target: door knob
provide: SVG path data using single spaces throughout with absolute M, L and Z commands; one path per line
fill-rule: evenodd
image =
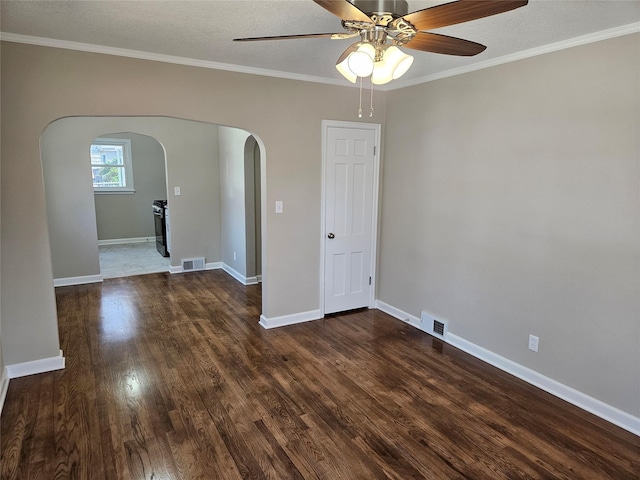
M 328 236 L 329 239 L 331 239 L 335 238 L 335 235 L 333 233 L 329 233 Z

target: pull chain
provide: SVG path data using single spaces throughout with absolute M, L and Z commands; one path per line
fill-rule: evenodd
M 360 77 L 359 100 L 359 106 L 358 117 L 361 118 L 362 118 L 362 93 L 363 81 L 363 77 Z
M 374 85 L 372 81 L 371 83 L 371 89 L 370 104 L 369 117 L 373 117 L 374 112 L 373 103 L 373 97 Z

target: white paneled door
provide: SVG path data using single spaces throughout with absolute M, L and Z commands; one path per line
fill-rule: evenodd
M 369 306 L 372 292 L 372 257 L 374 229 L 374 185 L 376 158 L 375 146 L 376 132 L 374 128 L 354 128 L 327 126 L 325 132 L 325 194 L 324 313 L 331 313 Z

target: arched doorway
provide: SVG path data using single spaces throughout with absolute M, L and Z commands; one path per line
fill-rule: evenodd
M 87 283 L 101 281 L 98 251 L 98 232 L 89 158 L 90 145 L 95 138 L 110 132 L 133 132 L 154 138 L 162 147 L 165 153 L 166 189 L 171 212 L 172 251 L 171 272 L 180 272 L 180 259 L 198 256 L 204 257 L 208 268 L 223 268 L 221 232 L 222 205 L 219 186 L 226 182 L 219 165 L 219 131 L 236 129 L 201 122 L 165 117 L 65 117 L 50 124 L 41 137 L 41 148 L 54 278 L 57 285 Z M 245 131 L 239 149 L 243 153 L 246 138 L 252 134 Z M 260 151 L 262 143 L 255 137 L 255 147 Z M 260 183 L 264 186 L 265 178 L 261 174 Z M 181 191 L 181 195 L 175 195 L 177 186 Z M 149 205 L 149 219 L 153 219 Z M 259 156 L 264 162 L 264 152 Z

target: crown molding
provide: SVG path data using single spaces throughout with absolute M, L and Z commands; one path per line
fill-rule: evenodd
M 302 81 L 348 87 L 355 86 L 342 80 L 244 66 L 140 51 L 113 47 L 10 33 L 0 31 L 0 40 L 4 41 L 103 54 L 197 67 Z M 601 31 L 495 58 L 486 61 L 473 64 L 406 81 L 399 80 L 384 86 L 378 86 L 377 90 L 386 91 L 395 90 L 471 72 L 569 48 L 640 32 L 640 21 L 630 24 Z
M 126 57 L 175 64 L 189 66 L 272 77 L 294 80 L 345 86 L 344 82 L 338 79 L 332 79 L 307 75 L 244 66 L 196 59 L 113 47 L 40 37 L 17 34 L 5 32 L 0 32 L 0 40 L 10 42 L 73 50 L 94 53 Z
M 458 68 L 448 70 L 416 79 L 404 81 L 396 81 L 384 89 L 388 91 L 403 88 L 475 71 L 536 56 L 617 37 L 640 32 L 640 22 L 634 23 L 597 32 L 549 44 L 508 55 L 477 63 Z

